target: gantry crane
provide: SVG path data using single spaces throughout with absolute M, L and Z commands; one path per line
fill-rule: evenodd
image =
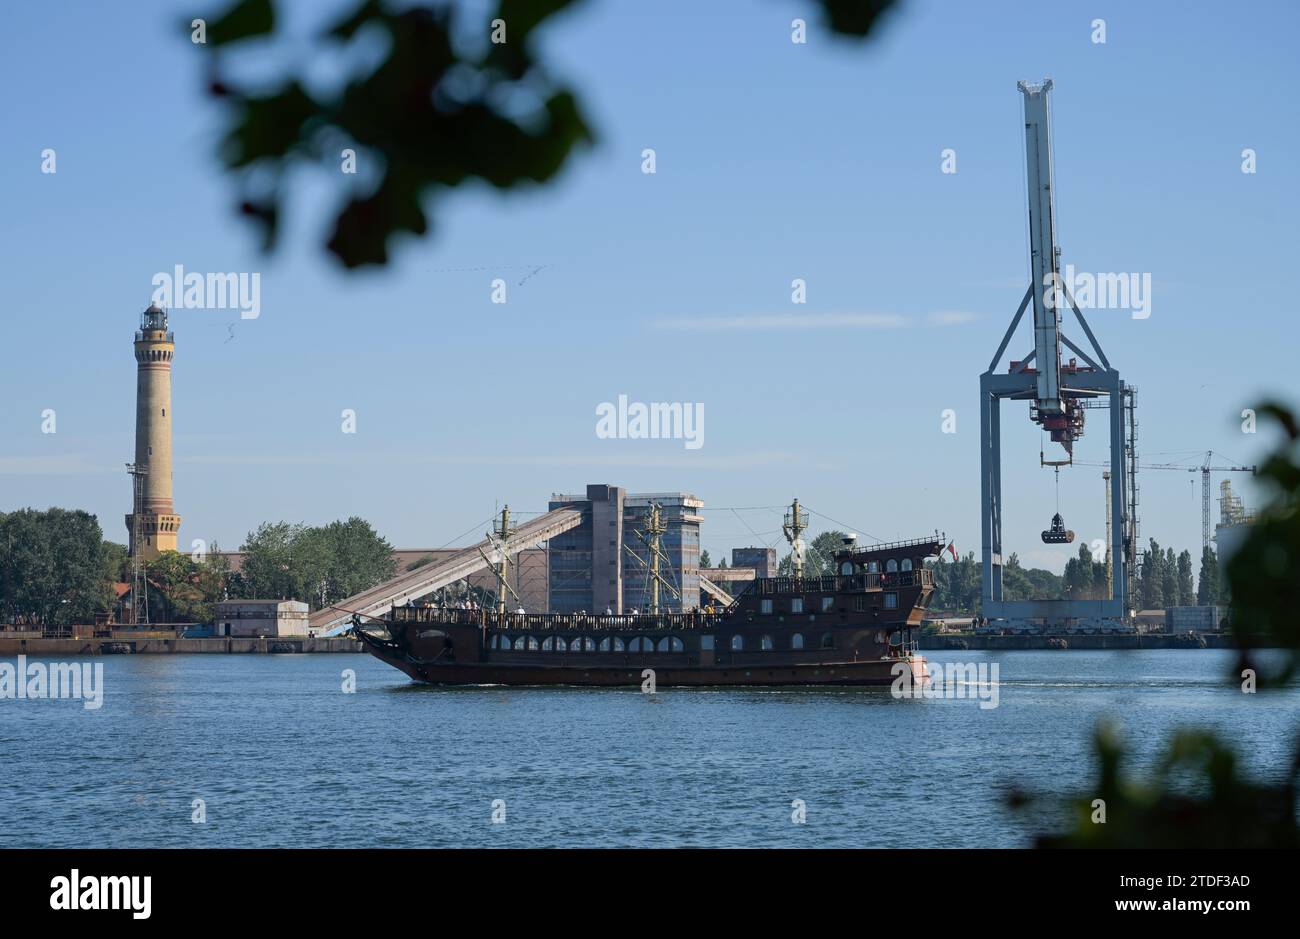
M 1051 79 L 1038 83 L 1018 82 L 1024 109 L 1031 281 L 991 363 L 980 379 L 982 553 L 982 603 L 984 616 L 1013 630 L 1032 629 L 1034 623 L 1103 629 L 1127 629 L 1127 574 L 1133 559 L 1126 550 L 1131 482 L 1126 457 L 1130 441 L 1125 424 L 1125 408 L 1132 394 L 1110 363 L 1060 274 L 1060 250 L 1056 242 L 1050 103 Z M 1003 398 L 1030 402 L 1030 417 L 1065 451 L 1064 459 L 1040 462 L 1056 467 L 1073 464 L 1073 443 L 1082 435 L 1086 407 L 1106 406 L 1110 413 L 1110 459 L 1112 586 L 1109 599 L 1005 601 L 1003 594 L 1003 569 L 1000 405 Z M 1024 313 L 1032 306 L 1034 348 L 1023 359 L 1010 361 L 1005 374 L 997 371 Z M 1073 342 L 1061 331 L 1061 308 L 1071 309 L 1089 343 L 1089 352 Z M 1052 540 L 1065 541 L 1068 533 L 1059 519 L 1054 519 Z M 1062 362 L 1062 345 L 1076 356 Z

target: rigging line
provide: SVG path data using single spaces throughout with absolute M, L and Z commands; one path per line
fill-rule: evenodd
M 869 538 L 876 543 L 883 543 L 883 540 L 862 529 L 836 520 L 806 505 L 802 506 L 809 512 L 827 520 L 847 531 L 854 531 Z
M 774 544 L 766 539 L 759 535 L 739 513 L 739 512 L 733 509 L 733 513 L 745 526 L 754 536 L 764 543 L 766 547 L 774 549 Z
M 707 511 L 749 511 L 768 510 L 772 511 L 785 509 L 785 506 L 749 506 L 735 507 L 705 506 L 700 510 Z
M 495 514 L 476 524 L 447 542 L 439 548 L 434 550 L 441 550 L 450 546 L 455 542 L 468 535 L 484 525 L 489 524 L 496 518 Z

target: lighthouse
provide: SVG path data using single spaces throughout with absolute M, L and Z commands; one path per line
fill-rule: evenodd
M 172 446 L 171 375 L 175 336 L 169 331 L 167 312 L 153 303 L 142 314 L 140 327 L 134 338 L 134 353 L 137 365 L 135 461 L 132 468 L 133 484 L 132 513 L 126 516 L 130 555 L 148 560 L 156 557 L 163 551 L 176 549 L 180 517 L 174 513 L 172 482 Z

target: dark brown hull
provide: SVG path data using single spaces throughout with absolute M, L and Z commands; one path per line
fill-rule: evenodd
M 895 666 L 902 662 L 910 666 L 917 681 L 924 675 L 925 659 L 917 655 L 904 659 L 832 663 L 792 663 L 711 667 L 675 664 L 665 666 L 654 662 L 651 655 L 642 663 L 573 665 L 569 664 L 506 664 L 489 662 L 440 664 L 417 662 L 368 646 L 373 655 L 419 682 L 438 685 L 569 686 L 596 687 L 642 687 L 648 679 L 647 670 L 653 671 L 654 687 L 779 686 L 889 686 L 897 676 Z
M 889 686 L 909 667 L 915 680 L 924 680 L 925 660 L 916 654 L 910 635 L 932 590 L 932 576 L 923 568 L 924 558 L 937 553 L 939 540 L 921 539 L 836 555 L 842 574 L 803 578 L 762 578 L 725 610 L 628 614 L 532 614 L 473 609 L 445 609 L 416 604 L 396 608 L 377 626 L 357 624 L 356 635 L 375 656 L 421 682 L 450 685 L 649 687 L 762 686 Z

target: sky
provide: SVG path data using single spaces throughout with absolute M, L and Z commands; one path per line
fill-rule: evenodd
M 865 43 L 831 36 L 808 0 L 640 3 L 590 0 L 547 25 L 540 48 L 553 73 L 577 87 L 599 142 L 575 156 L 555 184 L 504 193 L 471 184 L 432 199 L 433 234 L 398 244 L 386 269 L 347 274 L 323 251 L 324 234 L 344 189 L 331 172 L 306 166 L 291 179 L 283 244 L 269 256 L 234 210 L 238 191 L 215 155 L 226 115 L 203 92 L 205 55 L 178 26 L 212 6 L 147 0 L 20 5 L 8 11 L 1 46 L 0 250 L 7 294 L 0 320 L 0 509 L 59 506 L 95 512 L 108 537 L 125 543 L 134 427 L 133 333 L 159 271 L 258 272 L 261 315 L 214 309 L 174 309 L 174 488 L 182 548 L 199 539 L 233 549 L 263 521 L 324 522 L 359 514 L 399 548 L 471 543 L 502 502 L 518 515 L 544 511 L 550 495 L 605 481 L 637 491 L 691 491 L 706 502 L 701 541 L 716 561 L 738 545 L 765 544 L 781 548 L 780 508 L 796 496 L 814 512 L 811 532 L 847 526 L 869 541 L 946 532 L 960 552 L 980 551 L 978 384 L 1029 282 L 1020 80 L 1052 79 L 1058 244 L 1077 271 L 1150 274 L 1150 317 L 1086 309 L 1102 348 L 1139 395 L 1141 462 L 1193 464 L 1206 449 L 1253 464 L 1277 438 L 1268 426 L 1243 434 L 1241 412 L 1268 395 L 1300 402 L 1293 278 L 1300 182 L 1294 2 L 994 3 L 906 0 Z M 1078 546 L 1043 546 L 1039 537 L 1059 503 L 1051 471 L 1038 466 L 1041 435 L 1022 403 L 1003 404 L 1005 545 L 1027 564 L 1060 570 Z M 1199 474 L 1151 471 L 1141 475 L 1141 535 L 1200 552 Z M 599 437 L 597 407 L 619 399 L 703 406 L 703 443 Z M 1104 536 L 1102 468 L 1075 466 L 1060 473 L 1059 510 L 1082 541 Z M 291 4 L 280 63 L 311 62 L 310 36 L 339 4 Z M 1105 412 L 1092 412 L 1076 459 L 1106 461 Z M 1232 476 L 1249 505 L 1263 497 L 1245 473 Z M 1033 345 L 1024 323 L 1008 353 L 1020 359 Z M 790 42 L 793 19 L 808 20 L 807 43 Z M 492 303 L 493 279 L 507 281 L 507 303 Z M 806 304 L 791 303 L 793 280 L 806 282 Z M 44 150 L 55 150 L 57 172 L 41 172 Z M 1245 148 L 1256 152 L 1256 172 L 1241 172 Z M 642 173 L 644 149 L 655 150 L 655 174 Z

